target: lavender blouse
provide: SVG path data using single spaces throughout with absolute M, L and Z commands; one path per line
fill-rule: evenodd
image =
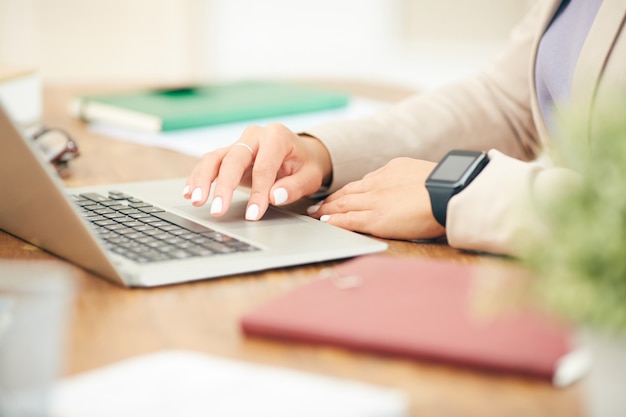
M 543 117 L 549 130 L 554 131 L 555 108 L 560 103 L 566 103 L 570 100 L 572 81 L 575 67 L 589 30 L 602 3 L 602 0 L 564 0 L 560 6 L 548 28 L 542 38 L 539 45 L 535 68 L 536 88 L 540 107 Z

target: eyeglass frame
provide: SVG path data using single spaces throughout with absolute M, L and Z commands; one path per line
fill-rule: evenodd
M 43 127 L 31 135 L 32 138 L 35 143 L 48 133 L 57 133 L 62 135 L 66 140 L 64 148 L 53 156 L 48 158 L 49 162 L 58 167 L 66 167 L 69 162 L 79 156 L 80 154 L 77 143 L 68 132 L 60 128 L 54 128 Z

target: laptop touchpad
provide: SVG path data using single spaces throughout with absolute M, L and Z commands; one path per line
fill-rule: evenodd
M 270 207 L 260 221 L 254 222 L 245 221 L 245 213 L 247 202 L 239 200 L 232 203 L 227 213 L 219 217 L 213 217 L 210 213 L 209 207 L 195 207 L 188 205 L 175 207 L 199 219 L 226 226 L 230 228 L 235 227 L 246 227 L 253 224 L 257 227 L 264 226 L 272 226 L 278 224 L 282 225 L 294 222 L 305 222 L 305 220 L 299 216 L 275 209 Z

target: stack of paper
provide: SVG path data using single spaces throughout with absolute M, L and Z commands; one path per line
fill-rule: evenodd
M 321 123 L 336 120 L 345 120 L 368 115 L 387 107 L 388 103 L 358 98 L 353 98 L 346 108 L 319 111 L 294 115 L 288 115 L 250 121 L 228 123 L 205 127 L 185 129 L 159 133 L 138 131 L 105 123 L 92 123 L 89 128 L 92 132 L 124 141 L 169 149 L 193 156 L 200 156 L 209 151 L 232 144 L 239 139 L 244 129 L 252 124 L 262 126 L 275 122 L 279 122 L 285 125 L 293 131 L 302 131 Z
M 302 85 L 284 83 L 243 81 L 227 84 L 209 85 L 186 89 L 130 91 L 78 97 L 72 102 L 70 113 L 88 122 L 93 132 L 118 139 L 144 145 L 162 147 L 194 156 L 200 156 L 209 151 L 229 145 L 238 140 L 245 128 L 253 124 L 262 126 L 272 123 L 281 123 L 294 131 L 302 131 L 321 123 L 334 120 L 349 119 L 371 114 L 387 106 L 387 103 L 349 96 L 345 93 L 326 90 Z
M 51 417 L 135 417 L 139 416 L 162 417 L 182 416 L 189 417 L 227 417 L 233 416 L 249 417 L 397 417 L 409 415 L 407 401 L 403 394 L 395 390 L 344 380 L 320 376 L 294 371 L 216 358 L 202 354 L 185 351 L 163 351 L 116 364 L 61 381 L 55 389 L 51 412 Z

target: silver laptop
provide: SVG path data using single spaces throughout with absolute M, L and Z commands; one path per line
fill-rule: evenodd
M 229 213 L 218 219 L 211 216 L 207 208 L 195 208 L 181 196 L 185 179 L 178 179 L 77 188 L 65 188 L 54 169 L 37 149 L 18 130 L 0 107 L 0 228 L 18 237 L 118 284 L 131 287 L 149 287 L 231 275 L 275 268 L 340 259 L 386 250 L 387 245 L 383 242 L 329 225 L 308 217 L 273 208 L 258 222 L 244 221 L 244 214 L 248 193 L 242 189 L 236 190 Z

